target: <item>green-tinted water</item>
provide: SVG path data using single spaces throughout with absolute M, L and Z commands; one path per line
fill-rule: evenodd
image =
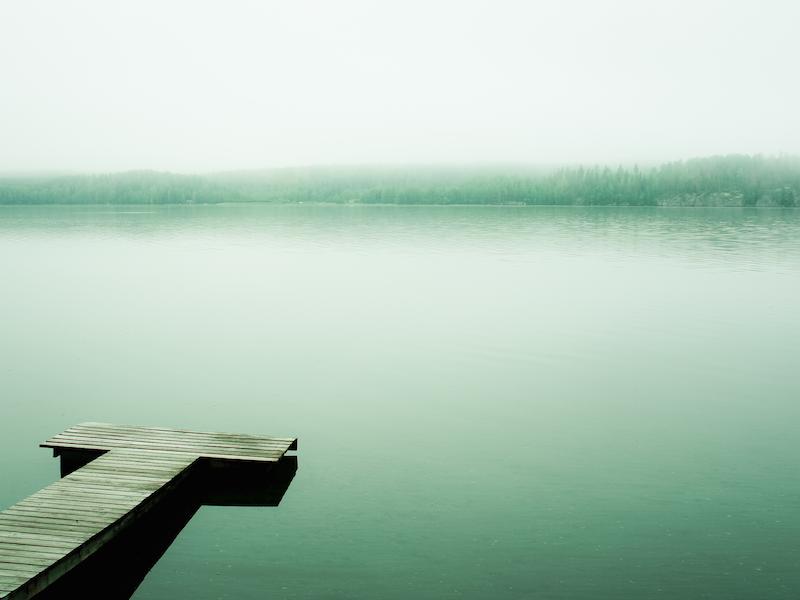
M 35 443 L 77 421 L 92 420 L 300 436 L 300 470 L 279 509 L 203 507 L 147 578 L 135 598 L 610 598 L 796 598 L 800 592 L 800 483 L 798 476 L 800 297 L 800 211 L 412 207 L 212 206 L 172 208 L 42 207 L 0 209 L 0 394 L 0 508 L 56 479 L 58 463 Z

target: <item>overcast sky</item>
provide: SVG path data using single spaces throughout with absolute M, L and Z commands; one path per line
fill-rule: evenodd
M 516 161 L 537 163 L 653 161 L 719 153 L 800 153 L 800 0 L 550 0 L 507 1 L 431 0 L 282 0 L 226 1 L 1 0 L 0 5 L 0 171 L 27 169 L 100 170 L 151 168 L 191 171 L 312 164 Z

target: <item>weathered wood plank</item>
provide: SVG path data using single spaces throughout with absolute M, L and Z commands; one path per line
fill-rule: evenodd
M 286 446 L 291 444 L 294 440 L 284 440 L 266 437 L 260 438 L 250 438 L 242 436 L 229 436 L 209 434 L 198 435 L 184 434 L 168 434 L 152 431 L 133 432 L 125 431 L 117 431 L 99 428 L 87 429 L 72 428 L 55 435 L 64 436 L 109 437 L 120 439 L 133 439 L 157 441 L 175 443 L 238 445 L 248 447 L 258 447 L 266 445 L 273 446 Z
M 59 551 L 48 551 L 41 547 L 19 544 L 20 545 L 4 544 L 0 544 L 0 558 L 9 556 L 22 557 L 42 557 L 51 559 L 51 562 L 65 556 L 68 552 L 67 550 Z
M 258 456 L 239 454 L 221 454 L 206 452 L 198 453 L 186 452 L 190 455 L 199 455 L 205 458 L 236 459 L 255 462 L 277 462 L 281 456 Z M 106 445 L 60 442 L 51 444 L 47 443 L 41 444 L 43 447 L 60 448 L 92 449 L 97 450 L 111 450 L 115 447 L 106 444 Z M 137 444 L 131 444 L 127 447 L 139 448 L 147 450 L 152 449 L 147 446 L 143 447 Z
M 286 445 L 248 447 L 231 444 L 210 444 L 164 441 L 132 438 L 128 439 L 96 435 L 58 435 L 49 439 L 46 443 L 56 445 L 82 443 L 112 448 L 138 448 L 158 450 L 169 450 L 175 452 L 191 452 L 201 454 L 209 453 L 239 455 L 248 455 L 259 456 L 264 455 L 283 454 L 286 450 Z
M 23 575 L 16 571 L 11 572 L 11 569 L 4 569 L 0 574 L 0 580 L 7 583 L 12 583 L 21 579 L 28 579 L 30 576 Z
M 12 573 L 4 573 L 0 574 L 0 581 L 7 584 L 18 584 L 20 580 L 24 581 L 29 578 L 16 572 Z M 9 589 L 15 589 L 14 587 Z
M 116 448 L 114 453 L 107 452 L 86 465 L 102 465 L 126 467 L 134 467 L 139 466 L 154 469 L 169 469 L 177 467 L 184 462 L 181 457 L 185 458 L 185 453 L 176 453 L 170 456 L 155 456 L 151 458 L 147 456 L 142 457 L 139 461 L 134 455 L 128 453 L 128 448 Z M 125 454 L 117 456 L 117 451 L 126 453 Z
M 25 543 L 18 543 L 16 544 L 0 541 L 0 554 L 24 553 L 29 552 L 42 555 L 48 555 L 62 556 L 66 551 L 66 549 L 47 548 Z
M 3 568 L 2 565 L 14 565 L 18 564 L 36 566 L 47 566 L 53 563 L 53 559 L 39 555 L 23 555 L 23 553 L 7 554 L 0 553 L 0 568 Z
M 106 505 L 113 506 L 128 506 L 138 504 L 143 495 L 133 495 L 124 498 L 100 494 L 89 494 L 85 493 L 81 494 L 76 490 L 71 493 L 67 493 L 63 491 L 60 493 L 43 493 L 32 496 L 14 506 L 21 506 L 41 504 L 46 504 L 55 502 L 61 505 L 73 506 L 77 508 L 85 507 L 90 508 L 96 505 L 102 506 Z
M 16 525 L 4 524 L 0 524 L 0 538 L 7 537 L 21 537 L 19 538 L 38 536 L 41 540 L 59 542 L 82 542 L 89 538 L 87 534 L 70 531 L 61 531 L 45 530 L 41 528 L 35 529 L 30 529 Z
M 73 536 L 57 536 L 52 533 L 43 533 L 29 532 L 17 529 L 13 529 L 9 531 L 0 531 L 0 540 L 9 543 L 17 542 L 35 545 L 63 548 L 69 548 L 73 547 L 75 539 Z
M 11 508 L 46 510 L 49 508 L 56 508 L 68 510 L 79 514 L 83 512 L 97 514 L 99 510 L 109 512 L 117 510 L 129 510 L 139 504 L 138 502 L 116 502 L 93 499 L 82 500 L 74 503 L 72 498 L 59 498 L 55 496 L 50 498 L 38 498 L 35 500 L 28 500 Z
M 71 525 L 50 520 L 42 521 L 36 523 L 24 520 L 13 520 L 9 519 L 0 524 L 0 530 L 12 532 L 16 531 L 30 533 L 40 533 L 44 535 L 57 535 L 67 539 L 68 536 L 75 540 L 83 541 L 87 539 L 97 532 L 101 528 L 84 525 Z
M 95 485 L 101 485 L 109 488 L 132 492 L 151 491 L 157 490 L 160 486 L 155 483 L 129 482 L 106 480 L 102 478 L 89 476 L 82 476 L 79 470 L 67 476 L 69 482 L 78 484 Z
M 101 456 L 104 460 L 126 460 L 145 463 L 166 463 L 173 464 L 185 460 L 185 454 L 174 450 L 155 450 L 146 454 L 142 454 L 140 460 L 135 457 L 140 453 L 140 449 L 125 447 L 115 449 L 115 453 L 106 453 Z
M 117 496 L 100 492 L 96 493 L 92 493 L 76 488 L 74 489 L 64 489 L 43 491 L 32 496 L 19 503 L 21 505 L 27 504 L 55 502 L 67 505 L 72 504 L 76 506 L 90 506 L 94 504 L 129 505 L 134 505 L 139 503 L 146 494 L 146 492 L 137 493 L 131 493 L 126 496 Z
M 31 565 L 3 565 L 0 569 L 0 575 L 11 577 L 31 577 L 37 574 L 43 570 L 43 568 Z
M 60 481 L 45 488 L 47 492 L 51 492 L 55 494 L 67 494 L 83 492 L 87 492 L 93 494 L 103 494 L 109 496 L 124 498 L 142 497 L 143 498 L 149 497 L 154 492 L 151 490 L 130 490 L 109 488 L 89 483 L 83 483 L 79 486 L 77 482 L 69 482 L 65 483 Z
M 61 493 L 37 494 L 24 501 L 26 505 L 34 505 L 41 502 L 46 503 L 50 501 L 73 503 L 77 506 L 87 507 L 102 506 L 129 506 L 138 504 L 144 497 L 143 495 L 133 496 L 125 498 L 121 498 L 117 496 L 98 494 L 87 494 L 59 492 Z
M 61 528 L 80 531 L 84 529 L 93 529 L 94 522 L 89 522 L 63 516 L 59 518 L 61 522 L 54 522 L 57 517 L 45 514 L 37 516 L 32 514 L 4 513 L 0 517 L 0 528 L 7 531 L 14 527 L 16 530 L 22 527 L 39 528 L 50 528 L 54 530 L 57 528 Z
M 73 511 L 66 508 L 56 507 L 40 507 L 33 510 L 29 508 L 15 509 L 8 509 L 0 514 L 0 524 L 6 524 L 12 521 L 17 522 L 26 521 L 32 524 L 36 524 L 45 519 L 52 519 L 57 518 L 67 521 L 72 521 L 71 525 L 78 525 L 89 526 L 95 523 L 106 523 L 118 514 L 123 514 L 131 509 L 121 509 L 115 514 L 111 513 L 100 515 L 91 515 L 90 513 Z
M 15 515 L 19 516 L 36 515 L 45 515 L 51 513 L 55 513 L 72 516 L 83 521 L 88 522 L 94 521 L 105 522 L 108 518 L 118 514 L 123 514 L 135 508 L 136 504 L 130 504 L 126 506 L 110 506 L 82 507 L 71 504 L 60 504 L 54 501 L 48 504 L 41 503 L 17 505 L 11 507 L 2 513 L 4 515 Z
M 283 438 L 215 432 L 198 432 L 160 428 L 85 423 L 70 428 L 45 442 L 44 446 L 51 446 L 55 443 L 62 443 L 66 440 L 80 439 L 86 442 L 103 442 L 100 446 L 112 444 L 118 448 L 122 439 L 129 443 L 157 443 L 173 449 L 179 446 L 186 448 L 206 447 L 210 450 L 219 448 L 216 454 L 230 453 L 232 447 L 237 449 L 236 454 L 243 455 L 256 456 L 265 450 L 283 452 L 289 449 L 296 449 L 297 442 L 296 438 Z M 60 437 L 62 442 L 57 442 Z
M 166 478 L 168 479 L 176 473 L 176 470 L 161 475 L 147 474 L 137 474 L 117 472 L 111 470 L 91 469 L 85 467 L 67 476 L 68 478 L 79 472 L 81 477 L 86 478 L 92 477 L 98 480 L 140 482 L 146 484 L 156 482 L 161 482 Z
M 177 467 L 165 465 L 147 465 L 145 462 L 138 465 L 128 462 L 124 463 L 118 463 L 107 461 L 100 463 L 91 462 L 83 467 L 84 472 L 92 472 L 128 474 L 134 474 L 160 477 L 166 474 L 173 473 Z
M 42 517 L 52 517 L 69 518 L 85 524 L 98 523 L 104 523 L 135 508 L 135 504 L 124 507 L 109 507 L 86 510 L 68 506 L 61 506 L 57 504 L 42 505 L 11 507 L 1 514 L 21 518 L 27 517 L 31 518 Z
M 165 464 L 173 466 L 185 460 L 185 453 L 177 451 L 164 449 L 151 451 L 137 459 L 137 453 L 140 453 L 140 449 L 127 447 L 114 448 L 114 453 L 101 450 L 79 450 L 85 452 L 97 452 L 98 454 L 92 462 L 121 461 L 133 462 L 137 464 Z
M 288 442 L 296 440 L 297 438 L 256 435 L 258 434 L 233 433 L 225 432 L 213 432 L 161 427 L 122 425 L 94 422 L 85 422 L 74 427 L 87 427 L 110 428 L 118 430 L 141 431 L 145 433 L 152 432 L 160 432 L 177 433 L 188 436 L 203 436 L 207 435 L 226 436 L 260 439 L 269 439 Z
M 296 448 L 296 439 L 157 428 L 135 427 L 88 423 L 72 427 L 40 445 L 52 448 L 77 465 L 87 463 L 60 480 L 0 513 L 0 598 L 6 591 L 11 591 L 10 599 L 27 598 L 64 574 L 101 547 L 153 505 L 188 474 L 198 460 L 275 463 L 290 449 Z
M 64 504 L 78 504 L 82 496 L 87 501 L 96 503 L 113 502 L 119 504 L 136 504 L 145 492 L 137 494 L 131 493 L 129 497 L 120 497 L 106 496 L 102 494 L 92 494 L 75 487 L 74 489 L 61 489 L 57 491 L 47 490 L 47 493 L 38 493 L 18 503 L 18 504 L 53 501 L 54 500 Z
M 123 502 L 103 502 L 102 499 L 87 499 L 87 503 L 76 502 L 75 499 L 65 495 L 60 497 L 59 496 L 28 498 L 6 509 L 6 511 L 17 510 L 30 510 L 44 507 L 53 506 L 67 510 L 79 512 L 93 512 L 96 514 L 98 510 L 105 510 L 112 511 L 121 508 L 125 508 L 136 505 L 135 500 L 130 500 Z
M 265 449 L 286 448 L 291 442 L 267 438 L 259 439 L 250 439 L 239 437 L 197 436 L 151 434 L 145 434 L 122 432 L 116 432 L 105 430 L 85 430 L 69 429 L 49 439 L 70 438 L 86 438 L 147 441 L 170 445 L 215 446 L 228 448 Z

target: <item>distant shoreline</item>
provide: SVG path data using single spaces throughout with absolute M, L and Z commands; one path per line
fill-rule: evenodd
M 418 203 L 412 204 L 390 203 L 351 203 L 329 202 L 286 202 L 264 201 L 242 201 L 238 202 L 174 203 L 132 203 L 128 204 L 116 203 L 27 203 L 0 203 L 0 210 L 14 208 L 77 208 L 94 207 L 117 208 L 178 208 L 271 206 L 280 207 L 336 207 L 357 209 L 358 208 L 522 208 L 530 209 L 553 208 L 586 209 L 711 209 L 735 209 L 760 211 L 769 210 L 785 211 L 798 209 L 800 206 L 752 206 L 730 205 L 640 205 L 612 204 L 594 205 L 572 204 L 528 204 L 474 203 L 466 204 L 444 203 Z
M 0 177 L 0 205 L 183 205 L 249 203 L 293 204 L 469 206 L 618 206 L 794 208 L 800 206 L 800 157 L 730 155 L 694 159 L 647 168 L 573 167 L 554 169 L 518 166 L 446 167 L 323 167 L 245 171 L 200 175 L 180 175 L 166 172 L 144 171 L 93 175 Z

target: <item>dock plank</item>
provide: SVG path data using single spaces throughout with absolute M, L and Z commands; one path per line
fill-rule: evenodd
M 142 440 L 183 445 L 215 446 L 237 448 L 278 448 L 287 445 L 286 441 L 264 440 L 254 440 L 242 437 L 197 436 L 189 437 L 184 435 L 158 434 L 143 435 L 138 433 L 120 432 L 98 429 L 70 429 L 53 437 L 76 438 L 108 438 L 124 440 Z
M 0 565 L 10 565 L 19 564 L 37 566 L 46 566 L 52 563 L 54 560 L 36 554 L 24 553 L 16 553 L 12 554 L 6 554 L 0 555 Z
M 3 552 L 5 557 L 14 556 L 18 557 L 22 556 L 43 557 L 50 559 L 52 561 L 57 560 L 67 554 L 67 550 L 61 551 L 54 550 L 48 551 L 41 547 L 26 545 L 19 545 L 15 546 L 0 544 L 0 552 L 7 550 L 7 552 Z
M 186 450 L 185 452 L 190 454 L 203 456 L 205 458 L 236 459 L 257 462 L 276 462 L 281 457 L 275 454 L 263 455 L 254 455 L 251 453 L 228 453 L 196 452 Z M 112 450 L 123 445 L 122 444 L 94 443 L 87 444 L 78 442 L 55 441 L 41 444 L 42 447 L 59 448 L 87 449 L 92 450 Z M 147 450 L 158 450 L 158 447 L 154 448 L 145 444 L 137 444 L 133 443 L 125 445 L 125 447 L 136 448 Z
M 50 438 L 39 445 L 54 449 L 56 453 L 73 453 L 83 466 L 0 513 L 0 600 L 20 600 L 30 598 L 76 566 L 135 521 L 175 487 L 200 460 L 213 459 L 248 462 L 277 462 L 288 451 L 297 447 L 297 439 L 225 433 L 201 432 L 161 427 L 121 426 L 104 423 L 82 423 Z
M 220 445 L 196 443 L 187 443 L 181 444 L 167 441 L 140 439 L 130 439 L 100 436 L 54 436 L 48 442 L 57 445 L 69 445 L 82 444 L 86 447 L 96 446 L 110 449 L 119 448 L 129 448 L 163 450 L 169 449 L 174 452 L 188 452 L 201 455 L 208 453 L 236 456 L 242 455 L 251 456 L 272 456 L 276 454 L 282 454 L 285 450 L 284 446 L 264 447 L 248 447 L 237 445 Z
M 265 436 L 254 434 L 217 432 L 213 432 L 172 428 L 153 426 L 142 426 L 122 425 L 94 422 L 85 422 L 74 427 L 101 428 L 109 428 L 121 431 L 132 431 L 141 432 L 149 435 L 158 432 L 176 433 L 186 436 L 211 436 L 245 438 L 256 440 L 275 440 L 285 442 L 291 442 L 296 441 L 296 438 L 284 437 Z
M 273 461 L 279 459 L 286 451 L 297 448 L 297 438 L 278 438 L 241 434 L 210 432 L 202 432 L 156 427 L 122 426 L 100 423 L 82 423 L 46 440 L 42 445 L 46 447 L 59 448 L 81 448 L 89 450 L 109 450 L 115 448 L 124 448 L 147 449 L 194 453 L 207 458 L 235 459 L 257 461 Z

